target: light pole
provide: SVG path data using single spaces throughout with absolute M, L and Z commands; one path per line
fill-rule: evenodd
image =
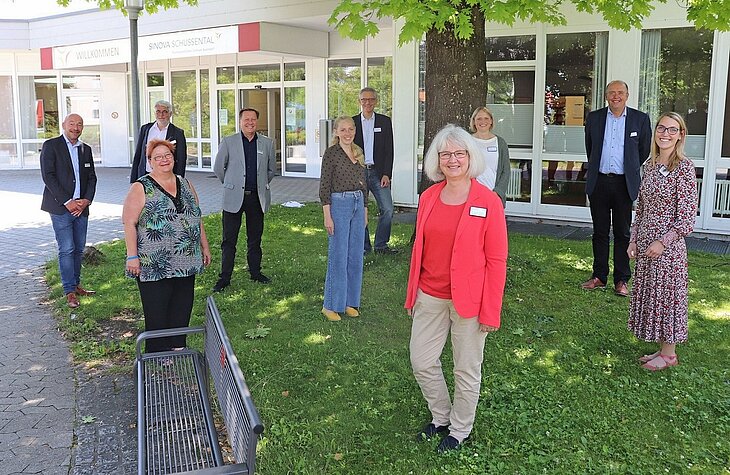
M 138 67 L 138 35 L 137 22 L 139 13 L 144 7 L 144 0 L 124 0 L 124 4 L 129 16 L 130 24 L 130 32 L 131 54 L 130 60 L 132 99 L 133 144 L 135 151 L 137 144 L 137 135 L 140 128 L 140 93 Z

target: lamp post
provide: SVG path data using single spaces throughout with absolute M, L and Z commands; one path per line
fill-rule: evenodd
M 130 24 L 130 33 L 131 55 L 130 60 L 132 104 L 133 144 L 136 150 L 137 142 L 137 135 L 140 128 L 140 93 L 138 67 L 138 35 L 137 22 L 139 13 L 144 7 L 144 0 L 124 0 L 124 4 L 129 16 Z

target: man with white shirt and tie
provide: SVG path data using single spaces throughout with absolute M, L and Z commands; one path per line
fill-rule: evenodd
M 363 149 L 365 157 L 366 177 L 366 184 L 369 192 L 373 194 L 378 205 L 379 215 L 374 244 L 371 246 L 369 231 L 366 226 L 364 249 L 367 254 L 373 248 L 376 253 L 383 254 L 396 254 L 396 250 L 389 247 L 388 243 L 390 238 L 393 213 L 393 204 L 391 190 L 391 182 L 394 154 L 392 124 L 388 116 L 373 112 L 378 100 L 376 91 L 370 87 L 365 87 L 360 91 L 359 100 L 362 110 L 361 114 L 353 116 L 356 128 L 354 142 Z
M 89 210 L 89 206 L 93 200 L 97 182 L 91 148 L 79 139 L 83 129 L 83 119 L 77 114 L 69 114 L 62 123 L 63 133 L 59 137 L 47 140 L 43 145 L 40 157 L 41 171 L 44 187 L 41 209 L 49 213 L 58 246 L 58 261 L 62 285 L 66 298 L 68 307 L 75 308 L 79 306 L 78 296 L 92 295 L 96 292 L 83 288 L 80 284 L 81 262 L 86 240 Z
M 593 228 L 592 244 L 594 257 L 592 277 L 581 285 L 586 290 L 602 289 L 606 287 L 608 275 L 609 235 L 612 224 L 614 239 L 614 294 L 627 298 L 629 293 L 627 284 L 631 276 L 631 272 L 627 250 L 629 243 L 633 201 L 637 199 L 641 180 L 639 168 L 649 155 L 652 136 L 650 120 L 647 114 L 626 106 L 629 95 L 628 86 L 624 81 L 613 80 L 606 87 L 605 98 L 609 105 L 588 114 L 585 126 L 585 144 L 588 161 L 586 185 L 586 193 L 589 199 Z

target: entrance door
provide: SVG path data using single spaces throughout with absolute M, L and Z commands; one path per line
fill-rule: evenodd
M 276 154 L 276 173 L 281 175 L 281 139 L 282 135 L 281 124 L 281 96 L 280 89 L 271 89 L 256 88 L 252 89 L 243 89 L 239 90 L 239 99 L 240 109 L 247 108 L 252 108 L 259 111 L 258 132 L 269 137 L 273 140 Z
M 100 95 L 95 93 L 82 93 L 74 91 L 75 92 L 64 92 L 63 97 L 63 117 L 73 113 L 80 115 L 83 119 L 84 127 L 81 137 L 82 141 L 91 147 L 95 163 L 102 163 L 101 147 L 100 106 Z

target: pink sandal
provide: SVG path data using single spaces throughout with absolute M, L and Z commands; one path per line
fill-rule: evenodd
M 679 364 L 678 359 L 676 354 L 671 356 L 659 354 L 659 355 L 648 362 L 641 365 L 641 367 L 650 371 L 654 372 L 664 370 L 670 367 L 676 366 Z M 657 364 L 660 360 L 664 365 Z
M 639 360 L 640 363 L 646 363 L 652 360 L 661 354 L 661 350 L 659 350 L 654 353 L 645 355 L 640 357 Z

